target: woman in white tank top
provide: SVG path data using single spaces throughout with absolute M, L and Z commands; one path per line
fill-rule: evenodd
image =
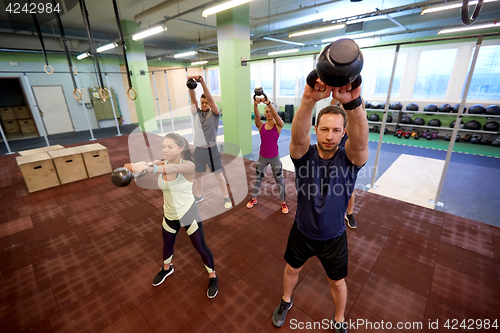
M 174 270 L 172 260 L 176 235 L 180 228 L 184 227 L 193 245 L 199 253 L 209 276 L 207 295 L 210 299 L 218 294 L 218 282 L 214 268 L 214 260 L 211 252 L 205 242 L 202 223 L 192 191 L 195 167 L 188 142 L 181 135 L 174 133 L 168 133 L 163 139 L 162 150 L 165 157 L 165 161 L 142 162 L 130 164 L 124 166 L 135 173 L 139 173 L 145 170 L 149 173 L 159 173 L 158 186 L 163 191 L 164 205 L 164 215 L 162 224 L 163 252 L 164 265 L 159 273 L 154 277 L 153 285 L 158 287 Z

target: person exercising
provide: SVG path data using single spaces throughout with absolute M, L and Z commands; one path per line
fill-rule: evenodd
M 211 173 L 214 173 L 217 178 L 220 187 L 223 194 L 224 208 L 231 208 L 232 204 L 229 196 L 225 179 L 222 170 L 221 156 L 218 150 L 216 140 L 219 123 L 220 113 L 202 76 L 200 75 L 192 75 L 187 78 L 189 79 L 199 80 L 204 92 L 200 97 L 201 107 L 200 109 L 194 89 L 189 89 L 191 101 L 191 111 L 194 116 L 194 144 L 196 147 L 193 155 L 194 160 L 196 175 L 194 182 L 194 192 L 196 203 L 203 200 L 202 190 L 203 186 L 203 176 L 208 166 Z
M 317 78 L 314 88 L 306 85 L 300 105 L 293 120 L 290 147 L 290 155 L 295 168 L 297 195 L 297 209 L 295 219 L 290 232 L 284 258 L 287 263 L 284 271 L 283 286 L 284 290 L 282 298 L 272 317 L 273 324 L 280 328 L 285 322 L 287 312 L 293 305 L 292 292 L 298 280 L 299 274 L 307 259 L 315 255 L 319 258 L 327 275 L 335 308 L 335 312 L 332 323 L 337 332 L 347 332 L 344 314 L 347 300 L 347 289 L 345 280 L 348 264 L 348 251 L 346 229 L 344 218 L 349 199 L 353 191 L 359 169 L 366 163 L 368 156 L 368 125 L 363 101 L 360 95 L 361 88 L 351 89 L 351 84 L 339 88 L 327 86 Z M 317 144 L 311 145 L 309 136 L 312 112 L 316 102 L 331 95 L 342 103 L 344 107 L 328 106 L 319 112 L 315 129 Z M 345 144 L 345 148 L 338 146 L 347 129 L 350 135 Z
M 158 286 L 170 275 L 174 272 L 172 261 L 176 236 L 181 227 L 184 227 L 193 245 L 198 252 L 209 275 L 209 280 L 207 294 L 208 298 L 214 298 L 218 292 L 218 280 L 215 272 L 213 255 L 205 242 L 202 221 L 192 192 L 195 168 L 187 140 L 178 134 L 174 133 L 167 133 L 164 138 L 162 145 L 162 150 L 166 160 L 165 164 L 161 161 L 130 163 L 123 166 L 132 172 L 138 174 L 145 170 L 149 173 L 158 173 L 158 187 L 162 190 L 164 202 L 163 206 L 164 214 L 162 225 L 163 249 L 163 266 L 161 270 L 153 279 L 153 286 Z
M 270 101 L 265 97 L 255 97 L 254 102 L 255 124 L 258 128 L 261 139 L 261 143 L 259 157 L 256 167 L 256 178 L 253 191 L 253 196 L 246 206 L 247 208 L 251 208 L 258 203 L 257 198 L 260 192 L 262 181 L 268 166 L 270 164 L 278 188 L 281 202 L 281 210 L 283 214 L 287 214 L 289 209 L 285 201 L 285 191 L 283 179 L 283 170 L 279 155 L 279 151 L 277 142 L 282 129 L 284 125 L 283 121 Z M 266 123 L 261 122 L 258 106 L 261 102 L 266 105 L 265 110 Z

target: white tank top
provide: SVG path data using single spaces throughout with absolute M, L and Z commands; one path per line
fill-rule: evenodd
M 193 183 L 189 181 L 181 174 L 177 174 L 176 180 L 170 181 L 163 180 L 163 175 L 159 175 L 158 184 L 163 193 L 164 203 L 163 205 L 165 217 L 170 220 L 179 220 L 189 209 L 195 201 L 192 191 Z

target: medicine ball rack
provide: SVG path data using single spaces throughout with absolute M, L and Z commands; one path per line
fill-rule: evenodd
M 420 125 L 410 124 L 405 124 L 397 122 L 395 123 L 386 123 L 386 126 L 394 126 L 398 127 L 415 128 L 430 129 L 439 130 L 452 131 L 455 129 L 444 126 L 437 127 L 437 126 Z M 427 111 L 420 111 L 398 110 L 389 110 L 394 117 L 394 114 L 399 112 L 404 113 L 409 113 L 413 115 L 429 115 L 450 116 L 457 117 L 456 113 L 433 112 Z M 491 115 L 485 114 L 471 114 L 465 113 L 460 115 L 460 119 L 464 117 L 475 117 L 490 118 L 494 121 L 500 120 L 500 116 Z M 458 131 L 463 132 L 474 134 L 482 134 L 499 135 L 500 131 L 495 132 L 491 131 L 478 130 L 460 129 L 459 127 Z M 383 123 L 380 121 L 372 121 L 368 120 L 369 125 L 379 125 Z M 384 110 L 378 109 L 366 109 L 366 111 L 375 112 L 384 112 Z

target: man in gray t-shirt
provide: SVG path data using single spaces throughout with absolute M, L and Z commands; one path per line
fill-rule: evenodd
M 202 76 L 198 75 L 188 76 L 188 80 L 192 78 L 196 80 L 199 80 L 204 92 L 200 97 L 201 107 L 200 109 L 194 89 L 189 89 L 191 101 L 191 111 L 194 119 L 194 140 L 195 150 L 193 154 L 194 159 L 196 176 L 194 183 L 194 196 L 197 203 L 203 200 L 202 192 L 203 182 L 203 175 L 205 174 L 207 165 L 210 171 L 216 175 L 218 181 L 224 197 L 224 208 L 231 208 L 232 204 L 228 192 L 226 185 L 226 181 L 222 172 L 221 157 L 217 147 L 216 138 L 219 125 L 220 112 Z

